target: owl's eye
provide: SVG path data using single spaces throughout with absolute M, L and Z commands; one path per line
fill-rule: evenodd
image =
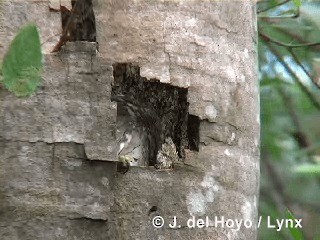
M 139 166 L 138 161 L 138 159 L 132 157 L 130 160 L 131 160 L 129 164 L 131 166 Z

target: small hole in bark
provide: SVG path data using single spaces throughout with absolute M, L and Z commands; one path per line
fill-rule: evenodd
M 148 214 L 149 215 L 153 212 L 155 212 L 159 209 L 158 208 L 157 206 L 153 206 L 149 209 Z
M 185 159 L 185 148 L 191 148 L 196 151 L 198 138 L 196 132 L 200 130 L 198 126 L 195 130 L 188 130 L 188 126 L 193 127 L 197 124 L 189 118 L 188 124 L 188 104 L 187 100 L 188 88 L 182 88 L 163 83 L 156 79 L 148 80 L 140 76 L 140 67 L 127 63 L 119 63 L 113 65 L 114 73 L 114 80 L 112 88 L 112 100 L 118 102 L 117 107 L 117 139 L 119 143 L 123 143 L 119 149 L 118 154 L 124 155 L 129 154 L 125 160 L 130 162 L 134 166 L 153 166 L 157 164 L 157 154 L 162 148 L 163 143 L 172 143 L 175 152 L 178 158 Z M 133 145 L 124 151 L 129 142 Z M 190 144 L 189 137 L 193 143 Z

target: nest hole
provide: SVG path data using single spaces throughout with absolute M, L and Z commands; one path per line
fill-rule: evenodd
M 151 134 L 156 134 L 161 135 L 151 137 L 156 141 L 156 153 L 147 152 L 151 159 L 148 159 L 146 165 L 154 165 L 156 154 L 159 150 L 166 139 L 170 136 L 175 146 L 179 158 L 183 160 L 185 157 L 185 149 L 198 151 L 199 147 L 199 127 L 200 121 L 198 117 L 193 115 L 188 115 L 188 89 L 174 86 L 169 84 L 163 83 L 156 79 L 148 80 L 140 76 L 140 68 L 130 63 L 118 63 L 113 65 L 113 70 L 114 80 L 112 88 L 112 96 L 125 96 L 135 102 L 135 108 L 131 111 L 139 111 L 138 115 L 142 115 L 151 109 L 153 113 L 160 121 L 156 123 L 160 126 L 151 127 Z M 117 103 L 117 126 L 122 125 L 128 125 L 124 128 L 132 128 L 134 124 L 141 124 L 132 121 L 132 115 L 125 107 L 126 103 Z M 156 128 L 160 129 L 160 132 L 156 132 Z M 148 151 L 152 151 L 150 148 Z

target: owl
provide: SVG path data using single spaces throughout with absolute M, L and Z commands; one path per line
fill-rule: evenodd
M 172 162 L 178 157 L 175 145 L 170 137 L 167 137 L 164 142 L 164 136 L 162 130 L 161 118 L 158 116 L 156 111 L 151 107 L 144 106 L 138 103 L 132 98 L 122 95 L 114 95 L 110 100 L 118 102 L 118 118 L 117 120 L 118 130 L 121 136 L 117 136 L 119 145 L 118 152 L 118 158 L 121 162 L 126 161 L 125 165 L 132 166 L 153 166 L 159 169 L 169 169 L 173 166 Z

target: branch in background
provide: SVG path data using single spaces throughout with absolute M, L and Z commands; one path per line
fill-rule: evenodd
M 265 16 L 259 17 L 258 15 L 259 20 L 275 19 L 291 19 L 298 18 L 300 14 L 299 13 L 300 12 L 295 13 L 294 15 L 284 16 L 277 16 L 269 17 Z
M 292 102 L 292 100 L 283 89 L 281 86 L 277 88 L 280 96 L 281 96 L 282 99 L 284 104 L 288 110 L 294 125 L 297 131 L 298 132 L 302 132 L 302 125 L 298 116 L 298 115 L 295 110 L 294 105 Z
M 299 60 L 297 56 L 292 49 L 288 49 L 288 50 L 291 54 L 296 63 L 297 63 L 309 78 L 316 87 L 319 88 L 318 83 L 317 85 L 316 81 L 303 65 L 301 61 Z
M 301 149 L 310 147 L 312 145 L 311 141 L 305 133 L 304 133 L 301 122 L 295 110 L 294 105 L 291 98 L 288 96 L 281 86 L 277 88 L 279 89 L 278 90 L 279 94 L 282 98 L 284 104 L 288 110 L 293 123 L 296 129 L 296 132 L 292 135 L 297 142 L 299 146 Z
M 256 12 L 258 13 L 256 14 L 259 14 L 263 12 L 269 11 L 269 10 L 280 6 L 285 4 L 289 2 L 291 0 L 286 0 L 282 2 L 277 5 L 273 6 L 270 7 Z
M 307 43 L 303 44 L 295 44 L 297 45 L 291 44 L 286 44 L 284 43 L 271 38 L 268 36 L 264 34 L 259 31 L 259 35 L 263 40 L 267 42 L 271 42 L 277 44 L 277 45 L 282 46 L 288 48 L 294 48 L 303 47 L 316 46 L 320 45 L 320 42 Z
M 301 89 L 302 91 L 306 93 L 307 97 L 309 98 L 311 102 L 317 110 L 320 110 L 320 105 L 309 90 L 301 81 L 294 71 L 289 67 L 287 63 L 283 60 L 281 55 L 278 51 L 270 42 L 266 42 L 266 44 L 270 50 L 278 60 L 279 62 L 293 78 L 298 85 Z
M 319 88 L 319 87 L 316 81 L 303 65 L 301 61 L 300 61 L 295 53 L 294 54 L 293 48 L 304 47 L 316 46 L 320 46 L 320 42 L 316 43 L 307 43 L 296 45 L 289 45 L 276 40 L 271 38 L 268 36 L 260 32 L 259 34 L 265 41 L 274 43 L 280 46 L 286 47 L 289 52 L 292 56 L 295 61 L 301 68 L 309 78 L 316 87 Z
M 308 44 L 308 43 L 305 38 L 304 38 L 295 32 L 292 32 L 287 29 L 278 29 L 278 31 L 279 31 L 291 37 L 293 38 L 291 39 L 295 39 L 299 42 L 304 44 Z M 318 45 L 316 45 L 310 46 L 310 48 L 318 50 L 320 50 L 320 44 Z M 270 21 L 271 23 L 273 22 L 271 21 Z M 267 22 L 269 22 L 268 20 Z
M 290 204 L 290 199 L 285 192 L 285 187 L 281 179 L 280 179 L 278 174 L 270 161 L 270 158 L 267 156 L 264 156 L 262 163 L 263 163 L 266 169 L 266 172 L 268 176 L 271 181 L 273 191 L 272 192 L 272 197 L 278 211 L 279 212 L 284 212 L 286 209 Z M 265 155 L 268 155 L 268 153 L 265 153 Z

